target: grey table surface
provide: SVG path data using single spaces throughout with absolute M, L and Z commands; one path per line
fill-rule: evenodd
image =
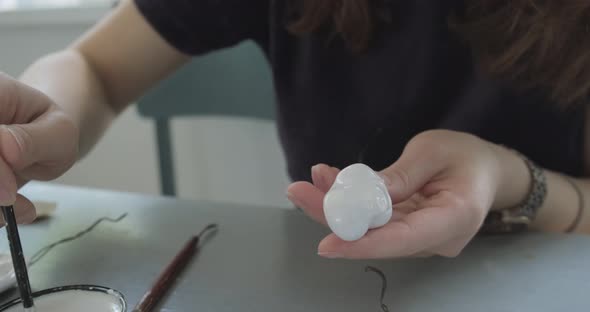
M 103 216 L 116 217 L 125 212 L 130 215 L 118 224 L 103 223 L 93 232 L 76 241 L 57 247 L 29 271 L 34 290 L 70 284 L 96 284 L 112 287 L 122 292 L 132 307 L 166 264 L 186 241 L 209 223 L 216 222 L 221 227 L 217 235 L 207 242 L 161 305 L 157 311 L 283 311 L 337 311 L 342 312 L 381 311 L 378 304 L 381 282 L 378 275 L 364 272 L 365 265 L 377 266 L 387 275 L 388 285 L 385 301 L 391 311 L 503 311 L 588 311 L 590 307 L 590 237 L 530 234 L 514 237 L 491 237 L 475 239 L 460 257 L 452 259 L 439 258 L 368 261 L 332 260 L 322 259 L 316 255 L 317 242 L 329 232 L 297 211 L 173 199 L 97 190 L 56 186 L 32 182 L 22 191 L 32 199 L 58 202 L 57 214 L 51 219 L 37 224 L 20 227 L 26 256 L 49 243 L 82 230 L 98 218 Z M 6 234 L 2 230 L 0 249 L 7 252 Z M 2 303 L 17 294 L 13 291 L 0 296 Z

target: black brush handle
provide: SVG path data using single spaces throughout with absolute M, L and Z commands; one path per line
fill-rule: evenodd
M 24 257 L 13 206 L 2 206 L 2 212 L 6 225 L 7 235 L 9 242 L 13 264 L 16 276 L 18 286 L 23 304 L 25 309 L 34 307 L 33 297 L 28 276 L 27 265 Z

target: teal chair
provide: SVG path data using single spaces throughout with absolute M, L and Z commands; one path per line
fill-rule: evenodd
M 174 116 L 222 116 L 274 120 L 275 114 L 274 104 L 275 96 L 269 64 L 258 46 L 251 41 L 247 41 L 236 46 L 194 58 L 191 62 L 153 88 L 137 102 L 140 115 L 154 120 L 156 127 L 156 136 L 158 152 L 161 189 L 163 195 L 176 196 L 175 181 L 175 167 L 173 163 L 173 152 L 171 140 L 170 121 Z

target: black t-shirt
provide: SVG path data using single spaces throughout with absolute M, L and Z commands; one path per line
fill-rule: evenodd
M 518 150 L 546 168 L 577 176 L 583 173 L 584 114 L 579 111 L 564 112 L 540 94 L 514 92 L 496 82 L 477 74 L 470 51 L 447 26 L 447 17 L 454 9 L 461 9 L 461 1 L 420 0 L 392 1 L 390 11 L 394 23 L 382 25 L 376 33 L 369 50 L 361 54 L 353 54 L 342 40 L 320 32 L 302 37 L 291 35 L 285 27 L 287 21 L 286 0 L 135 0 L 141 12 L 152 26 L 172 45 L 183 52 L 196 55 L 231 46 L 245 40 L 254 40 L 265 53 L 271 66 L 278 100 L 277 119 L 280 137 L 287 159 L 289 174 L 293 180 L 310 180 L 310 166 L 322 162 L 339 168 L 360 160 L 379 170 L 395 161 L 410 138 L 421 131 L 438 128 L 468 132 L 490 141 L 506 145 Z

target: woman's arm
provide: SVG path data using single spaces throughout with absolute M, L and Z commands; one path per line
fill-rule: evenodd
M 67 49 L 42 58 L 29 67 L 22 75 L 21 81 L 45 93 L 56 103 L 63 108 L 80 130 L 80 156 L 86 154 L 96 142 L 114 117 L 150 87 L 187 61 L 189 57 L 176 50 L 163 40 L 142 17 L 132 0 L 125 0 L 108 16 Z
M 588 179 L 576 179 L 557 172 L 545 170 L 547 189 L 547 195 L 544 202 L 538 211 L 535 220 L 531 225 L 532 229 L 547 232 L 564 232 L 573 224 L 580 208 L 580 200 L 576 191 L 567 179 L 576 184 L 580 190 L 584 198 L 590 198 L 590 184 Z M 502 147 L 496 146 L 496 150 L 502 166 L 501 180 L 495 203 L 492 209 L 502 209 L 516 206 L 527 196 L 531 181 L 530 174 L 523 160 L 514 153 Z M 583 212 L 581 221 L 574 231 L 576 232 L 590 234 L 590 216 L 588 207 L 582 207 Z
M 568 177 L 563 174 L 545 170 L 547 185 L 547 197 L 539 210 L 535 221 L 532 225 L 533 229 L 549 232 L 563 232 L 573 223 L 580 210 L 580 199 L 575 189 L 566 179 L 572 181 L 579 189 L 583 197 L 582 215 L 579 224 L 573 232 L 590 234 L 590 178 L 576 178 Z M 503 165 L 503 187 L 499 190 L 497 200 L 494 209 L 510 207 L 526 196 L 530 182 L 530 175 L 523 161 L 518 157 L 502 148 L 498 148 L 500 158 Z M 590 166 L 590 110 L 588 110 L 586 116 L 584 156 L 586 172 L 582 176 L 587 176 Z
M 480 230 L 491 209 L 499 210 L 515 207 L 528 197 L 532 179 L 525 160 L 513 151 L 466 133 L 444 130 L 429 130 L 416 135 L 408 142 L 401 155 L 392 165 L 379 172 L 385 180 L 394 205 L 392 221 L 379 228 L 372 230 L 357 241 L 344 241 L 333 234 L 326 236 L 318 245 L 318 254 L 331 258 L 368 259 L 437 255 L 449 257 L 457 256 Z M 569 178 L 555 172 L 545 171 L 547 186 L 547 194 L 532 224 L 532 229 L 548 232 L 565 232 L 573 223 L 579 210 L 580 197 L 567 179 L 572 180 L 582 193 L 584 199 L 590 196 L 590 180 Z M 287 192 L 290 199 L 316 221 L 326 224 L 322 201 L 340 170 L 323 164 L 312 167 L 312 183 L 301 180 L 290 185 Z M 575 231 L 590 234 L 590 215 L 584 206 L 584 213 Z M 590 144 L 590 134 L 587 140 Z
M 188 58 L 168 44 L 150 27 L 131 0 L 122 1 L 117 9 L 64 51 L 58 52 L 38 60 L 23 73 L 20 81 L 0 73 L 0 198 L 0 205 L 15 205 L 18 222 L 29 222 L 36 216 L 32 203 L 16 191 L 29 180 L 51 180 L 61 175 L 92 148 L 112 119 L 147 89 L 185 62 Z

